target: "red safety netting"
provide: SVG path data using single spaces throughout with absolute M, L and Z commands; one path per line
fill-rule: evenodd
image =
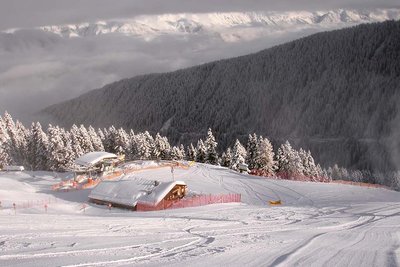
M 391 189 L 388 187 L 383 185 L 377 184 L 375 184 L 360 182 L 347 181 L 341 180 L 333 180 L 332 183 L 343 184 L 359 186 L 373 188 L 380 188 Z
M 254 169 L 252 170 L 251 170 L 249 174 L 253 175 L 262 176 L 274 179 L 281 179 L 297 181 L 301 181 L 320 182 L 325 182 L 323 183 L 331 182 L 331 179 L 328 177 L 319 176 L 315 177 L 311 176 L 307 176 L 302 174 L 296 174 L 284 172 L 278 172 L 273 174 L 269 173 L 267 173 L 261 170 Z
M 241 202 L 241 194 L 221 194 L 219 195 L 203 195 L 180 199 L 181 200 L 163 200 L 156 205 L 150 203 L 138 202 L 136 208 L 137 211 L 154 211 L 168 209 L 172 209 L 181 208 L 202 206 L 211 204 L 224 203 Z

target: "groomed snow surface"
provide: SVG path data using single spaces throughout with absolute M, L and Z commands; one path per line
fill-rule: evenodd
M 384 189 L 373 189 L 348 185 L 311 183 L 273 180 L 236 173 L 225 168 L 201 164 L 197 164 L 188 169 L 174 169 L 174 178 L 185 182 L 192 194 L 241 193 L 243 203 L 219 204 L 200 207 L 150 212 L 133 212 L 85 203 L 90 190 L 63 192 L 51 191 L 51 185 L 67 177 L 54 177 L 54 173 L 32 172 L 0 173 L 0 199 L 2 207 L 0 211 L 0 266 L 398 266 L 400 262 L 400 193 Z M 130 174 L 124 178 L 172 181 L 170 167 L 157 169 L 141 170 Z M 280 206 L 269 206 L 266 202 L 280 198 L 284 203 Z M 15 213 L 12 207 L 12 202 L 18 205 Z M 43 202 L 48 204 L 46 214 Z

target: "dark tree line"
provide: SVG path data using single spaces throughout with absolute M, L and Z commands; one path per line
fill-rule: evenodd
M 117 129 L 113 126 L 95 130 L 91 125 L 87 128 L 83 125 L 78 126 L 74 125 L 68 130 L 57 126 L 49 125 L 47 130 L 43 130 L 39 122 L 34 123 L 27 129 L 19 121 L 15 122 L 7 111 L 4 116 L 0 118 L 0 166 L 11 165 L 22 165 L 32 170 L 41 170 L 64 171 L 72 167 L 75 159 L 88 152 L 95 151 L 105 151 L 118 154 L 124 154 L 127 160 L 186 160 L 215 165 L 221 165 L 239 171 L 241 164 L 247 164 L 249 169 L 257 174 L 267 176 L 276 176 L 287 179 L 301 179 L 305 177 L 312 181 L 328 181 L 332 179 L 349 180 L 362 182 L 383 183 L 398 189 L 399 173 L 384 174 L 340 168 L 336 165 L 324 170 L 320 165 L 316 163 L 310 151 L 306 151 L 301 148 L 298 150 L 294 149 L 288 141 L 282 143 L 275 154 L 272 143 L 267 138 L 253 134 L 249 135 L 245 146 L 237 138 L 232 147 L 228 147 L 221 155 L 218 151 L 218 144 L 211 129 L 208 130 L 204 140 L 200 138 L 196 144 L 192 143 L 185 148 L 182 144 L 173 146 L 169 143 L 168 138 L 157 133 L 154 137 L 147 131 L 141 133 L 127 132 L 122 128 Z

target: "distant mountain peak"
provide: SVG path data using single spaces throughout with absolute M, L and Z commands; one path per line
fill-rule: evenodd
M 154 15 L 146 15 L 138 16 L 133 18 L 86 23 L 62 25 L 52 25 L 39 27 L 39 29 L 56 34 L 65 38 L 82 37 L 87 37 L 108 34 L 121 34 L 129 36 L 140 36 L 145 38 L 150 35 L 175 34 L 193 34 L 204 32 L 224 34 L 240 29 L 252 27 L 259 28 L 265 28 L 272 31 L 283 30 L 287 28 L 300 27 L 328 27 L 351 26 L 356 24 L 374 22 L 378 22 L 393 19 L 400 19 L 400 9 L 380 9 L 366 10 L 344 9 L 335 9 L 337 10 L 319 11 L 312 12 L 308 11 L 268 12 L 240 12 L 218 13 L 189 13 Z M 236 32 L 232 35 L 238 35 Z

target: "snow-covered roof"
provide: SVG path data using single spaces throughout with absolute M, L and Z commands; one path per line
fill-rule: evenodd
M 150 194 L 142 196 L 139 200 L 141 202 L 145 202 L 151 204 L 156 205 L 177 185 L 182 185 L 186 186 L 186 183 L 182 181 L 175 181 L 171 182 L 167 182 L 161 183 L 152 190 Z
M 96 186 L 90 193 L 89 198 L 104 201 L 125 205 L 130 206 L 135 206 L 138 200 L 143 196 L 148 194 L 154 187 L 154 181 L 137 178 L 136 179 L 122 180 L 107 180 L 103 181 Z
M 154 181 L 138 178 L 125 180 L 123 179 L 115 181 L 107 180 L 100 183 L 93 189 L 88 198 L 109 202 L 135 207 L 138 201 L 156 205 L 173 189 L 175 185 L 187 185 L 181 181 L 159 183 L 156 187 Z
M 100 161 L 104 159 L 116 159 L 117 157 L 117 155 L 111 153 L 105 152 L 90 152 L 83 155 L 75 160 L 75 164 L 85 166 L 89 166 L 94 165 Z

